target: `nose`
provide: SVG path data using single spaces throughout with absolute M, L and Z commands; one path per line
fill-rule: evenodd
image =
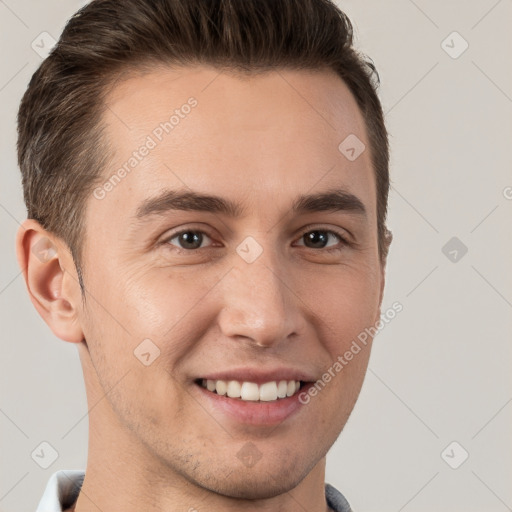
M 220 312 L 218 321 L 222 333 L 229 338 L 245 339 L 261 347 L 272 347 L 284 342 L 293 337 L 301 334 L 304 324 L 304 320 L 300 306 L 302 302 L 294 290 L 289 273 L 285 271 L 283 263 L 279 263 L 276 257 L 267 250 L 254 262 L 237 261 L 234 267 L 223 282 L 222 293 L 222 308 Z

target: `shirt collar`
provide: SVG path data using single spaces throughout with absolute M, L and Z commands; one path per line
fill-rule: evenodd
M 85 475 L 85 470 L 60 470 L 51 475 L 37 509 L 36 512 L 62 512 L 73 505 L 78 497 Z

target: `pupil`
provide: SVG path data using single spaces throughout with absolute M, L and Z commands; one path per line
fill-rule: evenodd
M 181 234 L 180 238 L 180 242 L 183 248 L 188 249 L 195 249 L 200 247 L 202 242 L 202 234 L 196 232 L 188 231 L 190 232 L 185 232 Z
M 328 240 L 326 233 L 319 231 L 313 231 L 305 235 L 307 241 L 306 244 L 310 243 L 309 247 L 319 248 L 323 248 L 327 244 Z

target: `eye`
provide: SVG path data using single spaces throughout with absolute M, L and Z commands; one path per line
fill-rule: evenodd
M 208 241 L 211 242 L 211 238 L 202 231 L 189 229 L 174 234 L 170 237 L 165 240 L 165 243 L 175 245 L 181 249 L 190 250 L 196 250 L 202 247 L 203 243 Z
M 318 249 L 333 248 L 327 250 L 336 250 L 342 247 L 336 247 L 341 241 L 341 246 L 348 244 L 347 240 L 339 233 L 331 230 L 314 229 L 304 233 L 300 239 L 304 243 L 298 243 L 298 245 L 303 245 L 309 248 Z

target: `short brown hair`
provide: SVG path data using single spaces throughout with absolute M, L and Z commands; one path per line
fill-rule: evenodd
M 391 236 L 385 225 L 389 185 L 389 161 L 388 138 L 381 105 L 376 92 L 378 77 L 374 65 L 353 48 L 353 33 L 350 19 L 329 0 L 94 0 L 77 12 L 68 22 L 56 46 L 34 74 L 23 97 L 18 114 L 18 161 L 22 172 L 24 196 L 29 218 L 36 219 L 45 229 L 63 239 L 71 250 L 83 290 L 80 261 L 85 232 L 83 222 L 87 198 L 100 179 L 108 157 L 108 142 L 102 137 L 101 116 L 107 89 L 124 72 L 157 64 L 172 65 L 211 64 L 224 70 L 249 74 L 280 69 L 333 69 L 345 82 L 356 100 L 366 123 L 377 187 L 377 221 L 380 258 L 385 261 Z

